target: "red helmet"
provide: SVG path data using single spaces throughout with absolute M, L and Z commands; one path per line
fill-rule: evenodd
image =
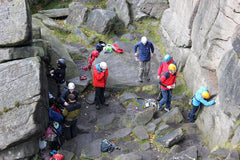
M 95 51 L 91 51 L 93 52 L 91 53 L 93 57 L 98 57 L 99 53 L 97 50 L 93 50 Z

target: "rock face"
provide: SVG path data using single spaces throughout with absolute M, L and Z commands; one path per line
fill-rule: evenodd
M 0 23 L 0 46 L 14 46 L 28 44 L 31 42 L 31 15 L 30 13 L 28 1 L 24 0 L 13 0 L 9 1 L 5 0 L 0 1 L 0 18 L 1 16 Z
M 183 72 L 188 88 L 192 90 L 195 93 L 201 85 L 207 87 L 212 95 L 216 95 L 216 106 L 208 108 L 204 107 L 196 123 L 207 139 L 211 148 L 217 145 L 224 146 L 224 143 L 230 140 L 231 134 L 235 129 L 235 123 L 239 114 L 239 100 L 239 89 L 237 80 L 239 73 L 239 57 L 237 56 L 239 49 L 238 35 L 239 31 L 237 26 L 240 21 L 239 6 L 236 1 L 227 0 L 223 2 L 219 0 L 215 1 L 207 1 L 191 0 L 191 2 L 187 0 L 181 1 L 169 0 L 170 8 L 164 11 L 159 29 L 163 42 L 167 47 L 166 51 L 172 55 L 177 63 L 180 70 L 185 66 Z M 234 41 L 231 41 L 231 37 L 233 37 Z M 236 32 L 235 37 L 232 36 Z M 234 52 L 232 49 L 234 46 Z
M 0 126 L 1 130 L 0 134 L 1 136 L 0 148 L 1 150 L 5 149 L 15 143 L 31 138 L 35 134 L 41 134 L 48 121 L 48 116 L 47 111 L 48 101 L 46 101 L 47 97 L 47 85 L 42 85 L 46 83 L 46 78 L 42 77 L 45 70 L 43 70 L 43 66 L 40 65 L 40 58 L 26 58 L 28 59 L 18 60 L 0 64 L 1 72 L 1 81 L 1 85 L 0 89 L 1 93 L 1 107 L 0 109 L 3 114 L 1 116 L 1 122 Z M 34 146 L 37 148 L 39 146 Z

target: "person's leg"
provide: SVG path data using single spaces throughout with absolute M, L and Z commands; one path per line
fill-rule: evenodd
M 143 62 L 141 61 L 139 61 L 139 70 L 138 79 L 141 83 L 143 80 L 143 73 L 144 69 L 143 66 Z
M 77 137 L 76 136 L 76 126 L 77 120 L 76 120 L 72 123 L 71 128 L 71 138 Z
M 71 138 L 71 130 L 70 126 L 68 126 L 64 125 L 64 136 L 66 140 L 72 139 Z
M 168 95 L 166 96 L 168 97 L 167 100 L 166 105 L 166 109 L 170 110 L 171 101 L 172 95 L 172 89 L 168 90 L 167 91 Z
M 192 108 L 189 114 L 189 121 L 193 123 L 194 123 L 195 119 L 194 119 L 196 111 L 197 111 L 198 107 L 199 106 L 196 106 L 192 105 Z
M 105 103 L 105 99 L 104 94 L 105 88 L 102 88 L 101 86 L 100 90 L 99 101 L 100 99 L 100 104 L 104 104 Z
M 163 89 L 161 89 L 161 90 L 163 97 L 158 104 L 158 109 L 161 110 L 162 110 L 162 106 L 167 102 L 168 95 L 167 90 Z
M 101 103 L 100 96 L 101 98 L 101 88 L 97 87 L 95 87 L 95 101 L 96 109 L 100 109 L 100 106 L 99 106 Z
M 143 62 L 145 63 L 144 68 L 144 75 L 146 80 L 149 81 L 150 80 L 149 75 L 150 70 L 151 66 L 151 65 L 150 61 L 145 61 L 147 62 Z

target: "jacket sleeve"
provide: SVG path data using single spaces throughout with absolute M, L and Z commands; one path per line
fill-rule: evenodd
M 158 76 L 161 76 L 161 74 L 163 66 L 161 61 L 159 68 L 158 69 Z
M 216 103 L 215 102 L 214 100 L 208 101 L 202 98 L 202 97 L 199 99 L 197 99 L 198 101 L 202 103 L 202 104 L 206 106 L 210 106 Z
M 161 83 L 164 83 L 166 79 L 166 78 L 163 74 L 160 79 Z
M 67 90 L 65 90 L 60 96 L 60 100 L 63 104 L 65 101 Z
M 152 43 L 151 42 L 150 49 L 151 47 L 151 52 L 154 53 L 154 47 Z
M 62 114 L 65 118 L 68 114 L 68 111 L 65 107 L 62 113 Z
M 98 80 L 99 80 L 103 79 L 104 75 L 104 72 L 102 72 L 98 73 L 96 69 L 94 72 L 95 79 L 96 78 Z
M 137 42 L 134 46 L 134 53 L 138 52 L 137 51 L 137 47 L 138 49 L 139 45 Z

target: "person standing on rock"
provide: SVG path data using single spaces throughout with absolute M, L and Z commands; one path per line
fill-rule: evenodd
M 195 122 L 195 114 L 197 111 L 201 103 L 206 106 L 210 106 L 215 104 L 215 101 L 214 100 L 208 101 L 206 100 L 210 98 L 210 95 L 208 89 L 202 86 L 200 88 L 192 98 L 192 103 L 191 101 L 192 108 L 188 116 L 189 117 L 189 121 L 193 123 Z
M 151 64 L 150 63 L 151 58 L 154 54 L 154 47 L 152 43 L 153 42 L 148 41 L 146 37 L 144 35 L 141 39 L 141 41 L 135 44 L 134 47 L 135 56 L 138 57 L 139 61 L 139 69 L 138 80 L 139 82 L 143 82 L 143 78 L 144 76 L 145 80 L 150 81 L 149 74 Z M 138 48 L 138 53 L 137 51 Z
M 95 88 L 95 101 L 96 109 L 100 110 L 100 105 L 108 106 L 108 105 L 105 101 L 104 93 L 106 84 L 107 83 L 108 71 L 107 64 L 106 62 L 102 62 L 95 65 L 94 64 L 93 75 L 93 85 Z
M 174 64 L 176 67 L 176 64 L 172 57 L 168 54 L 164 56 L 164 58 L 160 63 L 158 70 L 158 74 L 157 79 L 160 80 L 160 79 L 163 74 L 164 73 L 168 71 L 168 67 L 170 64 Z M 157 98 L 157 101 L 160 101 L 162 97 L 161 91 L 161 89 Z
M 75 100 L 78 101 L 78 91 L 75 90 L 75 84 L 71 82 L 68 84 L 68 88 L 61 94 L 59 99 L 60 99 L 61 104 L 65 105 L 63 106 L 68 106 L 69 98 L 68 100 L 68 95 L 70 94 L 74 94 L 75 96 Z
M 59 59 L 55 62 L 57 63 L 57 68 L 55 69 L 50 70 L 50 74 L 52 78 L 53 77 L 55 80 L 57 84 L 61 84 L 65 82 L 65 71 L 66 67 L 65 60 L 63 59 Z
M 67 106 L 64 109 L 62 113 L 65 118 L 64 121 L 64 135 L 67 141 L 75 137 L 76 135 L 76 125 L 80 110 L 81 106 L 81 105 L 77 100 L 76 102 L 76 98 L 74 94 L 69 94 L 68 96 L 68 100 L 69 102 Z
M 170 110 L 171 101 L 172 93 L 172 89 L 176 88 L 175 87 L 177 74 L 176 69 L 177 69 L 176 66 L 177 65 L 171 64 L 168 67 L 168 71 L 164 73 L 163 74 L 160 79 L 161 90 L 163 97 L 158 104 L 158 109 L 161 110 L 163 109 L 162 105 L 166 104 L 165 108 L 164 108 L 168 113 Z

